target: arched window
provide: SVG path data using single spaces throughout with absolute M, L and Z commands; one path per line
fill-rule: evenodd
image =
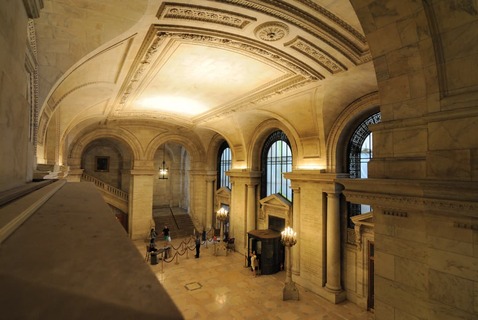
M 231 189 L 230 177 L 226 175 L 226 172 L 230 170 L 232 161 L 232 157 L 231 150 L 228 145 L 228 144 L 225 140 L 221 145 L 218 152 L 217 169 L 217 189 L 224 187 Z
M 283 172 L 292 172 L 292 155 L 289 140 L 283 131 L 276 131 L 269 136 L 266 141 L 263 148 L 261 158 L 262 177 L 261 178 L 261 199 L 277 192 L 292 202 L 292 191 L 290 188 L 290 180 L 283 177 Z
M 348 154 L 348 166 L 350 178 L 368 178 L 368 163 L 371 159 L 373 154 L 372 144 L 373 135 L 369 129 L 369 125 L 379 123 L 381 120 L 381 114 L 379 112 L 370 116 L 361 123 L 356 129 L 352 135 L 347 148 Z M 348 227 L 353 228 L 353 224 L 349 218 L 353 216 L 370 211 L 371 209 L 369 205 L 349 203 L 348 218 Z

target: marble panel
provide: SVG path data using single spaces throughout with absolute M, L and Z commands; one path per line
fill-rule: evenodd
M 393 155 L 393 147 L 392 143 L 393 139 L 393 133 L 389 131 L 378 131 L 375 133 L 374 131 L 373 142 L 374 157 L 379 157 L 377 158 L 391 156 Z
M 429 295 L 430 299 L 440 303 L 455 307 L 468 312 L 473 312 L 474 302 L 474 281 L 473 281 L 449 274 L 430 269 L 428 274 L 429 288 Z
M 368 34 L 376 30 L 377 28 L 376 24 L 371 12 L 370 11 L 366 5 L 364 5 L 361 7 L 356 9 L 357 16 L 360 18 L 361 25 L 363 30 L 364 30 L 365 34 Z M 361 3 L 356 5 L 358 6 L 363 4 L 362 0 Z
M 389 107 L 393 109 L 393 119 L 404 119 L 423 116 L 423 114 L 427 113 L 427 101 L 425 97 L 422 97 L 401 102 L 389 105 Z M 417 86 L 411 86 L 412 93 L 416 91 Z M 411 79 L 411 83 L 415 80 Z M 419 88 L 420 84 L 417 85 Z
M 420 158 L 416 159 L 411 158 L 411 159 L 398 160 L 394 161 L 385 161 L 387 174 L 387 177 L 392 178 L 402 178 L 411 179 L 409 178 L 418 179 L 424 179 L 426 176 L 426 162 Z
M 478 58 L 478 54 L 474 54 L 466 57 L 447 61 L 446 66 L 447 79 L 448 90 L 454 94 L 457 94 L 476 91 L 476 85 L 478 82 L 478 65 L 476 62 Z
M 389 104 L 410 99 L 411 95 L 410 90 L 410 84 L 409 80 L 408 75 L 402 75 L 380 82 L 379 85 L 380 96 L 382 104 Z
M 376 251 L 386 252 L 388 254 L 416 261 L 420 263 L 426 264 L 429 254 L 427 247 L 422 243 L 417 242 L 412 240 L 399 239 L 387 236 L 375 234 L 375 240 Z
M 446 240 L 459 243 L 470 244 L 472 243 L 474 231 L 461 228 L 454 227 L 455 220 L 445 215 L 432 215 L 430 214 L 427 220 L 427 227 L 426 232 L 429 237 L 430 245 L 435 246 L 431 243 L 431 239 L 435 239 L 440 238 L 447 243 Z M 450 245 L 451 243 L 447 244 Z
M 469 150 L 457 150 L 453 151 L 437 151 L 429 152 L 427 156 L 427 174 L 429 177 L 455 180 L 471 180 L 470 154 Z
M 402 311 L 422 319 L 427 319 L 428 308 L 426 295 L 422 292 L 416 290 L 403 284 L 383 278 L 379 276 L 375 276 L 375 296 L 380 297 L 380 301 Z
M 435 249 L 430 248 L 428 251 L 428 264 L 434 268 L 437 271 L 470 280 L 474 280 L 478 279 L 478 258 L 458 254 Z
M 375 319 L 381 319 L 396 320 L 395 315 L 395 308 L 394 308 L 388 304 L 381 301 L 379 296 L 376 296 L 374 303 L 374 307 Z
M 375 24 L 379 27 L 387 25 L 396 21 L 397 20 L 402 20 L 411 13 L 412 7 L 408 6 L 408 2 L 401 2 L 385 1 L 377 0 L 372 2 L 368 7 L 375 21 Z
M 395 260 L 395 280 L 419 291 L 424 292 L 428 289 L 428 280 L 427 265 L 423 263 L 418 262 L 408 259 L 397 257 Z
M 446 239 L 441 237 L 435 236 L 428 236 L 431 248 L 438 249 L 458 254 L 463 255 L 469 256 L 473 256 L 474 247 L 472 243 L 469 243 L 458 240 L 450 239 Z M 463 233 L 468 233 L 463 230 L 464 229 L 456 230 Z
M 427 148 L 428 133 L 425 127 L 415 127 L 399 130 L 395 130 L 393 134 L 393 147 L 395 156 L 414 155 L 425 155 Z
M 419 32 L 416 21 L 412 19 L 406 19 L 398 21 L 397 22 L 397 28 L 401 41 L 402 45 L 407 46 L 418 42 L 419 38 L 418 32 Z
M 376 251 L 375 254 L 375 274 L 387 279 L 391 280 L 395 280 L 396 268 L 396 262 L 395 264 L 396 257 L 393 255 L 380 251 Z
M 419 47 L 416 43 L 390 52 L 386 55 L 389 68 L 390 77 L 396 77 L 408 73 L 417 71 L 421 69 L 422 65 L 419 52 Z
M 357 252 L 355 251 L 350 250 L 346 250 L 346 255 L 345 260 L 346 258 L 345 274 L 344 278 L 345 289 L 350 291 L 357 292 L 357 272 L 359 267 L 357 264 Z
M 387 59 L 386 55 L 384 55 L 374 58 L 374 64 L 377 81 L 381 81 L 389 79 L 390 75 L 389 74 Z
M 389 52 L 397 49 L 402 47 L 400 39 L 398 30 L 395 24 L 392 23 L 374 31 L 367 34 L 368 41 L 371 45 L 370 46 L 372 56 L 380 56 Z
M 426 90 L 427 88 L 426 77 L 421 69 L 420 71 L 409 73 L 410 89 L 410 94 L 412 99 L 415 98 L 417 102 L 413 102 L 417 107 L 418 111 L 426 112 L 426 105 L 421 105 L 420 102 L 425 100 Z
M 478 28 L 478 20 L 476 20 L 471 23 L 463 25 L 448 32 L 443 33 L 441 39 L 444 50 L 444 55 L 446 60 L 453 60 L 459 58 L 463 58 L 472 55 L 476 56 L 478 48 L 478 37 L 476 37 L 476 31 Z M 465 68 L 462 67 L 462 72 L 467 73 Z
M 441 30 L 445 32 L 470 23 L 475 21 L 478 14 L 478 4 L 474 1 L 439 1 L 434 4 L 433 9 Z

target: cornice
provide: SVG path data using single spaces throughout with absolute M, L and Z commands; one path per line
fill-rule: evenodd
M 212 1 L 234 5 L 268 15 L 286 22 L 302 29 L 311 34 L 335 49 L 356 65 L 371 61 L 372 57 L 364 36 L 340 19 L 325 9 L 309 1 L 302 2 L 334 22 L 346 31 L 352 37 L 350 38 L 345 36 L 334 28 L 307 12 L 282 1 L 266 0 L 257 1 L 237 0 L 208 0 Z
M 380 207 L 394 216 L 407 217 L 407 211 L 428 211 L 445 213 L 455 215 L 463 215 L 467 216 L 478 217 L 478 200 L 475 195 L 478 193 L 478 184 L 473 182 L 434 181 L 418 180 L 376 179 L 339 179 L 338 182 L 344 185 L 345 189 L 343 192 L 349 202 L 369 204 L 373 207 Z
M 232 106 L 228 105 L 221 108 L 224 110 L 252 103 L 258 103 L 277 95 L 283 94 L 289 91 L 305 85 L 313 81 L 324 79 L 324 76 L 298 59 L 284 53 L 273 47 L 257 41 L 231 34 L 218 31 L 213 31 L 201 28 L 161 25 L 153 25 L 146 36 L 140 50 L 124 83 L 120 94 L 119 103 L 119 108 L 121 108 L 126 104 L 129 97 L 141 83 L 150 67 L 160 54 L 160 47 L 166 42 L 165 46 L 170 45 L 172 41 L 200 43 L 207 46 L 222 47 L 243 53 L 242 54 L 265 60 L 285 70 L 288 74 L 287 78 L 283 79 L 278 85 L 272 85 L 251 96 L 246 97 Z M 198 117 L 196 120 L 201 121 L 202 117 Z
M 348 70 L 345 66 L 321 49 L 303 38 L 298 36 L 294 39 L 283 45 L 289 47 L 310 58 L 323 67 L 331 73 L 334 74 Z
M 257 20 L 253 17 L 252 17 L 234 12 L 207 7 L 181 3 L 165 2 L 160 7 L 157 13 L 156 18 L 161 19 L 188 20 L 199 21 L 223 25 L 240 29 L 243 29 L 252 22 Z

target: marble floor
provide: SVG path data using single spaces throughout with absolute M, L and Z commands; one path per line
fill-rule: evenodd
M 254 277 L 250 269 L 245 266 L 245 258 L 241 253 L 231 252 L 226 256 L 214 256 L 214 247 L 210 244 L 201 246 L 200 259 L 194 259 L 195 252 L 193 239 L 173 239 L 172 246 L 178 250 L 172 250 L 171 256 L 155 265 L 148 264 L 186 319 L 313 319 L 317 320 L 328 319 L 369 320 L 374 318 L 372 313 L 362 310 L 354 304 L 348 301 L 335 305 L 327 301 L 321 297 L 299 286 L 299 301 L 282 301 L 282 293 L 285 277 L 285 270 L 273 275 L 260 275 Z M 135 244 L 141 254 L 145 254 L 145 240 L 136 240 Z M 158 247 L 162 245 L 161 241 L 157 241 Z M 185 250 L 186 245 L 189 249 Z

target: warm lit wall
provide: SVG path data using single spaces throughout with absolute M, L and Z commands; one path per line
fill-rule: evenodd
M 25 95 L 26 89 L 26 71 L 25 66 L 27 35 L 27 18 L 24 5 L 22 1 L 3 2 L 0 6 L 0 49 L 0 148 L 0 192 L 23 184 L 31 179 L 34 165 L 33 148 L 28 136 L 29 108 Z

